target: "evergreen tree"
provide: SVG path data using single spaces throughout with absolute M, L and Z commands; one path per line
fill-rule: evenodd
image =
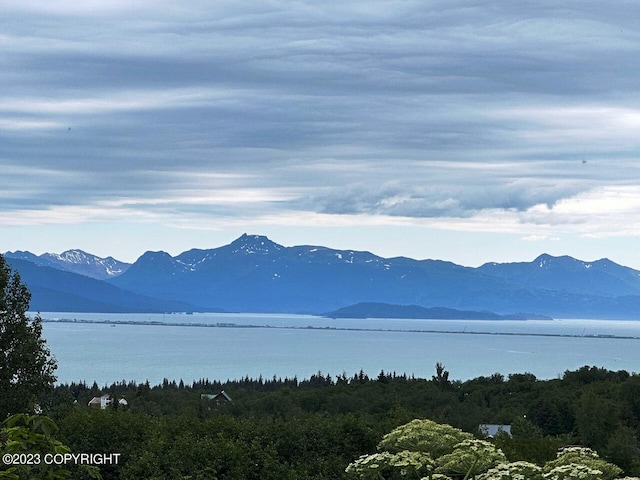
M 443 364 L 437 361 L 436 366 L 436 376 L 432 376 L 432 381 L 439 389 L 444 390 L 448 388 L 452 384 L 449 380 L 449 372 L 445 370 Z
M 31 295 L 17 273 L 12 271 L 1 254 L 0 257 L 0 393 L 0 420 L 11 414 L 32 412 L 37 402 L 38 396 L 51 388 L 56 379 L 54 372 L 56 365 L 42 336 L 42 321 L 38 314 L 32 320 L 27 314 Z

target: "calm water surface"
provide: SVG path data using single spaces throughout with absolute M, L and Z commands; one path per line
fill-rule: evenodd
M 335 376 L 344 372 L 350 376 L 361 370 L 375 377 L 381 370 L 431 378 L 436 362 L 443 362 L 453 379 L 463 380 L 483 375 L 531 372 L 539 378 L 555 378 L 566 370 L 591 365 L 617 370 L 640 371 L 640 321 L 577 320 L 529 321 L 408 320 L 370 319 L 330 319 L 299 315 L 212 314 L 175 315 L 58 313 L 42 313 L 44 320 L 65 319 L 77 323 L 45 322 L 43 332 L 52 353 L 58 361 L 58 382 L 96 381 L 101 385 L 121 380 L 160 383 L 165 379 L 188 382 L 202 378 L 225 380 L 249 376 L 306 378 L 319 371 Z M 236 324 L 236 327 L 204 327 L 217 324 Z M 606 338 L 602 335 L 639 338 Z M 83 323 L 79 321 L 102 321 L 106 323 Z M 160 322 L 172 325 L 156 325 L 147 322 Z M 125 324 L 121 322 L 139 322 L 147 324 Z

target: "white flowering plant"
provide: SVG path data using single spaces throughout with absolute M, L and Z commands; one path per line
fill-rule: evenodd
M 483 440 L 471 439 L 458 443 L 452 452 L 437 459 L 438 466 L 435 472 L 458 476 L 463 476 L 464 480 L 471 478 L 475 478 L 480 474 L 501 463 L 506 463 L 507 460 L 503 452 L 490 442 Z
M 439 424 L 430 420 L 414 420 L 395 429 L 388 434 L 384 436 L 378 447 L 379 450 L 394 452 L 399 452 L 404 450 L 425 452 L 431 454 L 433 458 L 452 452 L 455 446 L 465 440 L 473 439 L 473 435 L 445 424 Z
M 542 468 L 532 463 L 523 461 L 516 462 L 499 464 L 479 476 L 477 480 L 542 480 L 543 476 Z
M 567 480 L 640 480 L 635 477 L 618 478 L 623 469 L 604 460 L 592 449 L 579 446 L 568 446 L 559 450 L 556 459 L 548 462 L 543 467 L 524 461 L 509 462 L 500 448 L 488 441 L 476 439 L 471 435 L 448 425 L 443 425 L 427 420 L 415 420 L 395 429 L 384 437 L 378 446 L 379 453 L 361 456 L 346 468 L 346 472 L 353 478 L 364 480 Z
M 618 477 L 622 473 L 622 469 L 613 464 L 601 459 L 595 451 L 587 447 L 575 446 L 565 447 L 560 450 L 556 459 L 545 464 L 544 470 L 546 477 L 551 480 L 561 480 L 565 478 L 580 478 L 584 480 L 598 479 L 599 480 L 611 480 Z M 569 467 L 558 470 L 558 467 Z
M 363 455 L 353 462 L 346 468 L 346 472 L 352 474 L 357 478 L 367 480 L 412 479 L 416 479 L 433 474 L 435 463 L 428 453 L 420 452 L 401 451 L 397 453 L 384 452 L 368 455 Z

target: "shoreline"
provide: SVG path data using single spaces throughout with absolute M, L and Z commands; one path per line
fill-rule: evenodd
M 207 328 L 239 328 L 299 330 L 347 331 L 406 333 L 451 334 L 474 335 L 513 336 L 547 337 L 566 338 L 612 339 L 621 340 L 640 340 L 640 336 L 600 334 L 571 334 L 549 333 L 505 332 L 473 331 L 459 330 L 400 329 L 391 329 L 356 327 L 315 327 L 310 325 L 304 326 L 293 326 L 255 325 L 251 324 L 245 325 L 227 322 L 207 323 L 192 323 L 149 321 L 124 321 L 80 319 L 49 319 L 43 318 L 42 323 L 93 324 L 110 325 L 114 327 L 119 325 L 152 326 L 194 327 Z

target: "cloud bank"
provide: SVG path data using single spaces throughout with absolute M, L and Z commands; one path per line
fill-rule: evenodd
M 637 27 L 640 6 L 628 2 L 612 5 L 594 1 L 546 2 L 524 5 L 506 1 L 288 2 L 188 2 L 91 2 L 1 2 L 0 155 L 6 186 L 0 194 L 0 225 L 101 221 L 176 222 L 198 228 L 212 219 L 286 225 L 319 221 L 403 222 L 447 228 L 522 230 L 529 235 L 547 235 L 538 228 L 563 228 L 586 235 L 638 234 L 638 139 L 640 108 L 638 92 L 640 31 Z

